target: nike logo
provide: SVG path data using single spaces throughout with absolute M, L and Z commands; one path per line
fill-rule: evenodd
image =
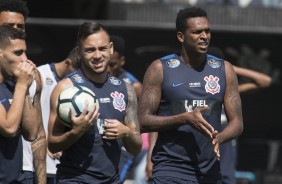
M 182 85 L 186 83 L 184 82 L 180 83 L 173 83 L 172 87 L 174 87 L 174 88 Z

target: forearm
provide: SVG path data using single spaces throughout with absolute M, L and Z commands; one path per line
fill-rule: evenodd
M 243 130 L 243 124 L 239 121 L 234 120 L 234 122 L 229 122 L 228 126 L 221 132 L 217 135 L 217 139 L 218 139 L 220 144 L 227 142 L 235 138 L 236 138 L 241 135 L 241 134 Z
M 46 184 L 46 163 L 47 145 L 47 140 L 43 126 L 44 125 L 40 126 L 40 130 L 39 130 L 37 138 L 32 142 L 32 148 L 33 160 L 33 164 L 35 172 L 36 180 L 38 184 Z
M 125 147 L 128 152 L 134 155 L 136 155 L 140 152 L 142 147 L 142 143 L 141 136 L 139 132 L 132 132 L 130 133 L 126 136 L 123 138 L 123 142 Z
M 147 157 L 147 162 L 151 162 L 152 152 L 156 142 L 158 134 L 157 132 L 150 132 L 149 135 L 149 147 Z
M 42 122 L 41 113 L 41 107 L 35 106 L 35 104 L 32 104 L 29 94 L 25 98 L 24 109 L 22 119 L 22 129 L 24 138 L 29 141 L 32 141 L 36 139 L 38 134 L 39 126 Z
M 247 78 L 251 80 L 256 84 L 257 88 L 265 88 L 270 86 L 272 81 L 272 78 L 269 76 L 263 73 L 248 69 L 234 66 L 233 67 L 237 75 Z
M 54 154 L 55 153 L 63 151 L 68 148 L 76 142 L 83 134 L 84 133 L 79 133 L 75 132 L 72 130 L 71 130 L 59 135 L 53 134 L 54 135 L 49 134 L 48 137 L 48 148 L 50 152 Z
M 22 118 L 24 106 L 24 101 L 25 95 L 27 88 L 26 86 L 18 84 L 16 84 L 13 99 L 11 106 L 7 112 L 2 122 L 1 123 L 1 127 L 2 131 L 1 132 L 4 136 L 8 137 L 12 137 L 15 136 L 18 131 L 20 125 L 22 121 Z
M 156 132 L 170 129 L 178 127 L 182 125 L 184 125 L 188 122 L 182 117 L 182 114 L 171 116 L 160 116 L 145 114 L 147 115 L 141 115 L 137 117 L 139 117 L 140 125 L 141 132 Z

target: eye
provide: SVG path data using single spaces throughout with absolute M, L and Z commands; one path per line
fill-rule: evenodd
M 23 24 L 18 24 L 17 23 L 16 28 L 21 31 L 25 31 L 25 25 Z
M 14 51 L 14 54 L 18 56 L 21 56 L 24 52 L 24 50 L 16 50 L 18 51 Z
M 94 52 L 94 49 L 92 48 L 87 48 L 86 47 L 85 52 L 90 53 Z

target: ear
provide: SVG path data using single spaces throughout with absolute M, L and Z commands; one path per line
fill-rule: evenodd
M 65 58 L 65 65 L 69 66 L 72 65 L 72 61 L 71 60 L 67 58 L 66 60 Z
M 110 42 L 110 54 L 112 55 L 114 51 L 114 47 L 113 42 Z
M 179 41 L 179 42 L 183 43 L 184 41 L 184 36 L 182 32 L 178 31 L 177 34 L 177 38 Z
M 66 64 L 69 65 L 71 64 L 71 60 L 67 58 L 65 61 Z
M 125 63 L 125 56 L 121 56 L 120 59 L 120 64 L 122 67 Z

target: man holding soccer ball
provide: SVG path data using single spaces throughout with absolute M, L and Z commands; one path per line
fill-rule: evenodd
M 139 124 L 136 113 L 137 109 L 137 99 L 134 90 L 132 86 L 108 74 L 107 69 L 113 49 L 113 45 L 110 41 L 108 33 L 104 26 L 96 22 L 85 22 L 79 28 L 77 44 L 78 44 L 78 52 L 82 59 L 80 69 L 58 83 L 51 96 L 51 109 L 49 123 L 49 137 L 48 139 L 50 151 L 54 153 L 63 151 L 60 164 L 57 167 L 57 182 L 62 183 L 120 183 L 118 173 L 118 166 L 121 150 L 123 144 L 127 151 L 134 155 L 140 152 L 142 143 L 139 130 Z M 72 86 L 83 86 L 91 89 L 100 105 L 95 105 L 89 110 L 87 100 L 80 115 L 76 116 L 74 112 L 70 111 L 71 123 L 71 128 L 67 128 L 59 119 L 57 115 L 57 100 L 61 92 Z M 101 127 L 104 129 L 102 132 Z

